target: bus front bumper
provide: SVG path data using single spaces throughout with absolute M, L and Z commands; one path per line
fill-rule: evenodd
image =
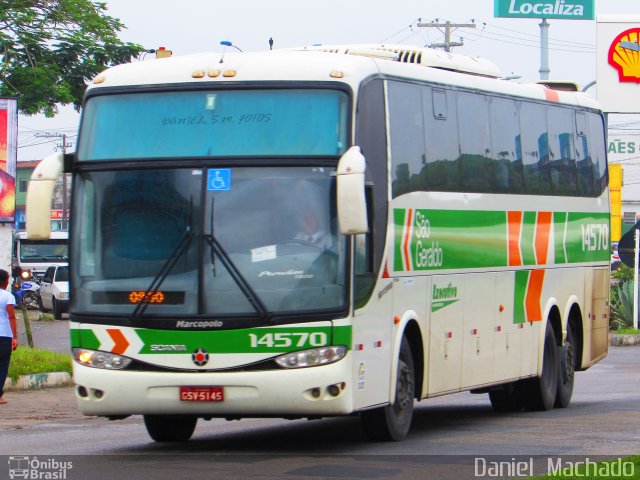
M 237 416 L 320 416 L 346 415 L 353 412 L 351 372 L 351 351 L 340 361 L 329 365 L 307 368 L 261 371 L 225 372 L 155 372 L 106 370 L 84 366 L 74 362 L 74 378 L 79 409 L 84 415 L 107 416 L 118 416 L 138 414 L 179 414 L 216 417 Z M 223 387 L 223 401 L 181 401 L 180 396 L 181 387 Z

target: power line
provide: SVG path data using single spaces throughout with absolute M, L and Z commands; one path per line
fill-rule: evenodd
M 550 43 L 565 43 L 571 45 L 578 46 L 582 45 L 586 48 L 588 47 L 594 49 L 596 48 L 596 44 L 580 42 L 569 41 L 551 37 L 549 39 Z M 520 34 L 521 35 L 533 37 L 536 39 L 540 38 L 538 34 L 532 34 L 520 31 L 486 23 L 487 22 L 482 22 L 483 26 L 489 26 L 489 27 L 507 31 Z M 494 35 L 499 35 L 498 33 Z
M 476 38 L 471 41 L 475 41 L 481 38 L 484 38 L 488 40 L 497 41 L 508 44 L 533 48 L 539 48 L 540 46 L 539 41 L 493 33 L 484 30 L 476 34 Z M 549 50 L 575 53 L 594 54 L 596 53 L 595 49 L 591 50 L 576 50 L 571 48 L 549 47 Z M 511 40 L 504 40 L 500 37 L 503 37 L 518 40 L 518 42 Z M 473 35 L 474 32 L 468 32 Z M 575 47 L 579 49 L 583 47 Z

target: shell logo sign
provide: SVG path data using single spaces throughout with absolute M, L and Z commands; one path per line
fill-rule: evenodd
M 610 45 L 608 57 L 608 63 L 617 70 L 620 82 L 631 82 L 640 83 L 640 28 L 631 28 L 619 34 Z

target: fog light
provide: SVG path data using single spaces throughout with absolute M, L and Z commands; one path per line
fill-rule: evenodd
M 77 393 L 80 397 L 84 398 L 88 397 L 88 393 L 87 389 L 83 386 L 78 386 L 77 389 Z
M 340 392 L 340 388 L 336 385 L 331 385 L 327 387 L 327 390 L 330 395 L 334 397 L 338 396 Z
M 313 388 L 311 391 L 311 395 L 315 398 L 319 398 L 320 396 L 320 388 Z
M 99 399 L 103 398 L 104 394 L 105 393 L 101 390 L 97 389 L 93 391 L 95 398 Z

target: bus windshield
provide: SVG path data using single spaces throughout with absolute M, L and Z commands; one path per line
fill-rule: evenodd
M 105 95 L 89 98 L 86 103 L 77 157 L 79 161 L 108 161 L 122 159 L 235 156 L 274 156 L 303 155 L 335 156 L 343 153 L 346 148 L 348 95 L 341 91 L 325 89 L 297 89 L 285 90 L 271 89 L 267 90 L 218 90 L 161 92 Z
M 203 315 L 211 317 L 269 315 L 340 309 L 346 304 L 346 267 L 345 238 L 337 232 L 334 169 L 325 167 L 243 167 L 237 168 L 144 170 L 82 173 L 76 177 L 76 213 L 73 218 L 78 241 L 73 260 L 74 304 L 76 311 L 130 315 L 140 302 L 147 303 L 144 315 Z M 255 309 L 256 297 L 266 311 Z
M 68 239 L 34 240 L 21 239 L 19 242 L 19 261 L 22 263 L 40 263 L 46 261 L 59 261 L 64 262 L 68 261 Z

